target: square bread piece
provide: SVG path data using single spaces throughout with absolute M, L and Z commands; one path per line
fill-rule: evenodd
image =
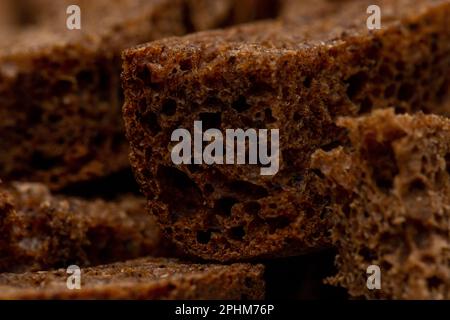
M 297 2 L 298 18 L 294 13 L 276 22 L 261 22 L 220 31 L 212 31 L 157 41 L 125 51 L 123 81 L 126 99 L 124 113 L 127 136 L 131 144 L 131 161 L 138 182 L 151 204 L 151 209 L 167 235 L 186 251 L 193 255 L 220 261 L 296 255 L 329 246 L 329 197 L 326 193 L 321 173 L 310 168 L 310 156 L 317 149 L 329 150 L 347 141 L 345 130 L 335 125 L 338 116 L 356 116 L 379 108 L 394 107 L 398 113 L 420 111 L 450 114 L 450 110 L 443 102 L 447 99 L 450 85 L 450 1 L 416 0 L 382 1 L 305 1 Z M 259 165 L 174 165 L 171 159 L 172 133 L 179 128 L 188 129 L 193 137 L 194 121 L 202 121 L 203 129 L 216 128 L 223 133 L 227 129 L 280 129 L 280 170 L 275 176 L 261 176 Z M 367 6 L 376 3 L 382 10 L 382 29 L 371 31 L 367 30 Z
M 0 300 L 13 299 L 116 299 L 170 299 L 185 300 L 189 299 L 204 300 L 236 300 L 240 299 L 251 300 L 260 300 L 264 298 L 265 284 L 263 278 L 264 267 L 260 265 L 239 264 L 225 265 L 201 264 L 194 264 L 173 259 L 153 258 L 147 258 L 84 269 L 81 273 L 81 290 L 68 290 L 67 285 L 67 280 L 70 275 L 63 269 L 55 271 L 18 274 L 0 273 Z
M 0 272 L 18 272 L 43 270 L 64 267 L 75 264 L 83 267 L 136 258 L 148 255 L 157 256 L 170 254 L 175 257 L 177 252 L 162 235 L 154 218 L 149 215 L 145 207 L 146 202 L 144 198 L 131 195 L 127 195 L 115 200 L 107 201 L 99 199 L 87 200 L 71 197 L 52 195 L 46 186 L 36 183 L 14 183 L 8 186 L 0 186 Z
M 7 181 L 18 180 L 42 182 L 54 190 L 78 182 L 105 176 L 128 167 L 128 144 L 125 139 L 121 115 L 123 100 L 120 84 L 121 52 L 125 48 L 156 39 L 255 19 L 265 14 L 276 14 L 263 5 L 270 0 L 262 0 L 259 12 L 253 8 L 255 0 L 70 0 L 2 0 L 2 6 L 10 10 L 5 14 L 10 18 L 0 30 L 0 137 L 0 177 Z M 69 4 L 79 6 L 81 11 L 81 30 L 68 30 L 66 24 L 69 15 L 65 12 Z
M 395 115 L 393 110 L 379 110 L 370 115 L 359 118 L 344 118 L 338 123 L 349 131 L 351 145 L 328 152 L 318 151 L 313 156 L 313 164 L 329 179 L 332 198 L 333 244 L 338 248 L 337 265 L 340 272 L 329 282 L 345 287 L 353 297 L 393 299 L 450 299 L 450 119 L 431 115 Z M 368 290 L 366 284 L 368 275 L 365 270 L 372 265 L 379 266 L 381 274 L 381 290 Z

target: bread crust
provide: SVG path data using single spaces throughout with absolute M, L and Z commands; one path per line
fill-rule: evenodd
M 82 286 L 80 290 L 67 290 L 66 282 L 68 275 L 65 269 L 55 271 L 19 274 L 0 274 L 0 299 L 33 299 L 116 299 L 186 300 L 190 299 L 203 300 L 233 300 L 242 299 L 259 300 L 263 299 L 265 286 L 263 278 L 264 267 L 260 265 L 238 264 L 226 265 L 196 264 L 170 259 L 147 258 L 84 269 L 81 274 Z

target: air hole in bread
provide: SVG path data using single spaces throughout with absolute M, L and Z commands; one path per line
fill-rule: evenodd
M 265 122 L 268 124 L 273 123 L 277 121 L 277 119 L 273 117 L 272 112 L 273 111 L 269 108 L 268 108 L 266 109 L 265 110 Z
M 34 151 L 32 154 L 31 159 L 31 163 L 32 167 L 38 170 L 48 170 L 61 164 L 61 159 L 57 157 L 50 157 L 43 154 L 42 152 L 38 151 Z
M 201 231 L 197 232 L 197 242 L 201 244 L 205 244 L 209 243 L 209 242 L 211 238 L 211 231 L 209 230 L 205 231 Z
M 353 75 L 346 80 L 347 88 L 347 94 L 351 101 L 352 100 L 360 93 L 365 86 L 366 83 L 368 79 L 368 77 L 366 73 L 362 71 L 359 72 Z
M 248 104 L 246 99 L 245 96 L 239 96 L 239 98 L 234 102 L 233 102 L 232 106 L 236 111 L 240 113 L 245 111 L 249 109 L 250 107 L 250 105 Z
M 166 99 L 163 104 L 161 112 L 165 115 L 167 116 L 171 116 L 175 115 L 177 108 L 177 104 L 175 100 L 171 99 Z
M 364 246 L 359 250 L 359 254 L 362 258 L 363 257 L 366 262 L 370 262 L 374 260 L 376 257 L 376 256 L 368 247 Z
M 339 141 L 333 141 L 329 143 L 322 146 L 321 145 L 321 149 L 327 152 L 328 152 L 340 146 L 341 144 L 341 142 Z
M 387 261 L 383 261 L 381 264 L 381 270 L 385 272 L 389 271 L 390 269 L 391 271 L 392 265 L 391 263 Z
M 244 237 L 246 233 L 244 227 L 240 226 L 235 227 L 231 228 L 229 233 L 231 238 L 235 240 L 242 240 Z
M 426 184 L 419 178 L 414 180 L 409 184 L 408 189 L 408 191 L 407 191 L 409 194 L 416 195 L 420 194 L 426 191 L 427 189 L 427 188 Z
M 82 70 L 77 74 L 76 78 L 79 89 L 83 89 L 93 85 L 92 84 L 95 80 L 95 76 L 93 71 L 91 70 Z
M 320 170 L 316 169 L 312 169 L 311 172 L 317 176 L 317 177 L 321 179 L 325 179 L 325 176 L 324 175 Z
M 382 142 L 378 142 L 373 134 L 368 134 L 365 138 L 366 151 L 364 149 L 365 157 L 372 169 L 372 177 L 377 186 L 383 191 L 387 191 L 392 188 L 394 179 L 399 172 L 392 147 L 388 141 Z
M 233 206 L 237 203 L 238 203 L 238 200 L 232 197 L 224 197 L 219 199 L 215 202 L 215 204 L 214 209 L 216 213 L 225 216 L 229 216 L 231 215 Z
M 408 83 L 404 83 L 406 84 L 401 85 L 398 91 L 398 99 L 402 101 L 410 101 L 414 95 L 414 94 L 416 90 L 414 86 Z
M 306 88 L 310 88 L 312 83 L 312 78 L 310 77 L 305 77 L 305 79 L 303 81 L 303 86 Z
M 187 59 L 183 59 L 185 60 L 180 61 L 180 70 L 183 71 L 188 71 L 192 69 L 192 64 L 191 60 Z
M 427 286 L 431 289 L 436 289 L 443 284 L 443 280 L 437 277 L 438 276 L 435 276 L 427 278 Z

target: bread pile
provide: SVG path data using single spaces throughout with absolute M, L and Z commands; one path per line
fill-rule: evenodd
M 0 24 L 0 179 L 0 289 L 2 299 L 102 298 L 181 299 L 260 299 L 273 294 L 269 289 L 288 272 L 304 280 L 307 268 L 289 269 L 290 258 L 312 266 L 312 287 L 342 287 L 351 298 L 414 299 L 450 299 L 450 4 L 450 0 L 170 0 L 60 1 L 55 5 L 48 0 L 10 0 L 0 3 Z M 202 121 L 204 129 L 279 129 L 279 171 L 273 176 L 260 175 L 261 165 L 174 164 L 170 151 L 174 148 L 173 131 L 184 128 L 194 136 L 194 122 Z M 82 290 L 66 289 L 66 267 L 79 265 L 84 273 Z M 81 9 L 81 30 L 66 29 L 67 5 L 76 3 Z M 368 6 L 377 5 L 381 10 L 381 29 L 368 30 Z M 367 288 L 368 266 L 378 266 L 381 272 L 381 290 Z M 335 257 L 335 266 L 322 273 L 313 265 L 321 254 Z M 306 281 L 289 284 L 303 298 Z M 138 185 L 124 178 L 131 167 Z

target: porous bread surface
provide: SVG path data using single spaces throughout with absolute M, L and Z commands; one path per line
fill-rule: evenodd
M 149 216 L 145 208 L 145 199 L 129 195 L 113 201 L 95 200 L 86 201 L 77 198 L 52 195 L 44 185 L 36 183 L 15 183 L 9 186 L 1 186 L 0 231 L 0 271 L 19 272 L 65 267 L 74 264 L 81 266 L 95 265 L 150 255 L 162 255 L 175 254 L 168 242 L 164 239 L 153 217 Z
M 333 198 L 333 242 L 339 252 L 336 261 L 339 273 L 329 282 L 345 287 L 353 297 L 400 299 L 450 299 L 450 119 L 431 115 L 395 115 L 392 110 L 374 112 L 368 116 L 354 119 L 344 118 L 338 123 L 349 130 L 351 145 L 347 148 L 338 148 L 327 153 L 323 151 L 317 152 L 313 155 L 314 166 L 320 169 L 331 183 Z M 368 290 L 366 269 L 371 265 L 378 265 L 381 271 L 381 290 Z
M 275 22 L 261 22 L 222 31 L 203 32 L 185 37 L 165 39 L 124 51 L 123 83 L 126 98 L 124 113 L 127 136 L 131 144 L 131 162 L 141 188 L 150 201 L 152 211 L 168 236 L 187 252 L 208 259 L 223 261 L 267 257 L 294 255 L 329 246 L 329 201 L 321 175 L 310 167 L 310 156 L 318 147 L 327 150 L 346 142 L 345 130 L 336 126 L 335 119 L 343 115 L 352 116 L 391 106 L 398 112 L 412 112 L 419 111 L 450 114 L 443 102 L 448 96 L 450 69 L 450 1 L 374 1 L 383 8 L 382 30 L 368 31 L 366 25 L 366 9 L 373 1 L 344 1 L 339 7 L 328 1 L 303 1 L 298 20 L 293 19 L 295 14 Z M 171 160 L 171 133 L 178 128 L 185 128 L 192 133 L 195 120 L 203 121 L 203 129 L 214 128 L 222 130 L 255 128 L 280 129 L 280 171 L 273 177 L 261 176 L 259 166 L 231 165 L 174 165 Z M 305 19 L 313 15 L 317 19 Z
M 0 273 L 0 299 L 220 299 L 224 300 L 247 299 L 263 299 L 265 286 L 263 278 L 264 269 L 262 265 L 237 264 L 227 265 L 196 264 L 170 259 L 143 258 L 137 260 L 83 269 L 81 275 L 81 290 L 69 290 L 66 284 L 68 276 L 65 269 L 54 271 L 17 274 Z
M 120 85 L 120 54 L 123 49 L 147 41 L 203 29 L 216 27 L 259 17 L 253 15 L 253 10 L 244 4 L 255 2 L 252 0 L 186 0 L 79 0 L 75 1 L 31 0 L 4 0 L 5 4 L 12 7 L 8 13 L 14 21 L 0 31 L 0 142 L 0 174 L 3 179 L 43 182 L 55 190 L 74 183 L 108 175 L 129 166 L 127 157 L 128 145 L 124 137 L 121 110 L 123 100 Z M 66 8 L 70 5 L 79 5 L 81 12 L 81 30 L 68 30 L 66 26 L 67 15 Z

